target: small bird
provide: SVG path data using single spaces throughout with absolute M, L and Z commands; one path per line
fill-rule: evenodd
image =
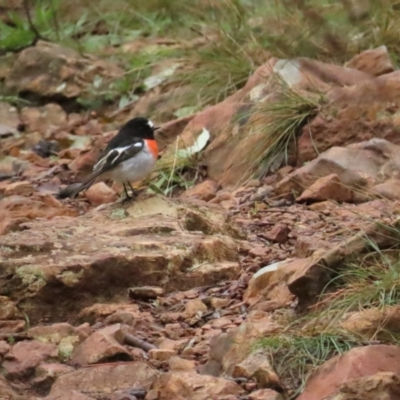
M 94 166 L 93 171 L 82 183 L 70 185 L 58 193 L 58 198 L 75 197 L 83 190 L 87 189 L 96 181 L 109 179 L 123 184 L 126 200 L 131 198 L 128 193 L 128 187 L 135 193 L 130 183 L 140 181 L 149 175 L 153 169 L 158 158 L 158 146 L 154 136 L 154 131 L 158 129 L 149 119 L 141 117 L 137 117 L 128 121 L 110 141 Z

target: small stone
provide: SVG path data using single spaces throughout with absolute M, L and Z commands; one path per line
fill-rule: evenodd
M 2 340 L 0 342 L 0 355 L 2 356 L 6 354 L 10 349 L 11 348 L 9 344 L 6 341 Z
M 212 322 L 212 327 L 215 329 L 221 329 L 231 324 L 231 320 L 227 317 L 223 317 L 218 319 L 217 319 Z
M 364 51 L 357 55 L 352 58 L 346 65 L 346 67 L 356 69 L 370 74 L 376 76 L 378 76 L 392 72 L 396 69 L 388 51 L 387 47 L 383 45 L 377 48 L 369 50 Z
M 27 127 L 29 132 L 39 131 L 43 134 L 47 133 L 49 129 L 53 129 L 65 125 L 67 122 L 67 117 L 65 112 L 59 104 L 53 103 L 49 103 L 42 107 L 26 107 L 22 108 L 21 113 L 21 119 Z
M 217 194 L 216 197 L 211 200 L 210 203 L 220 203 L 226 201 L 228 201 L 232 199 L 232 194 L 228 192 L 221 192 Z
M 252 400 L 283 400 L 282 396 L 277 392 L 271 389 L 262 389 L 254 392 L 249 395 L 249 399 Z
M 220 309 L 224 308 L 228 304 L 230 300 L 229 299 L 213 298 L 212 298 L 210 302 L 211 307 L 217 310 Z
M 209 329 L 211 330 L 206 330 L 204 334 L 203 332 L 202 338 L 205 339 L 211 339 L 213 337 L 220 335 L 222 333 L 222 329 Z
M 158 344 L 158 348 L 161 349 L 171 350 L 177 352 L 179 352 L 185 346 L 189 339 L 185 338 L 177 340 L 173 340 L 168 338 L 163 338 Z
M 209 201 L 215 198 L 218 187 L 218 183 L 212 180 L 206 180 L 191 188 L 182 193 L 181 198 L 194 198 L 206 201 Z
M 257 187 L 261 186 L 261 183 L 259 179 L 252 179 L 247 182 L 246 187 Z
M 123 333 L 119 324 L 109 326 L 98 331 L 89 336 L 86 340 L 76 347 L 71 357 L 72 361 L 81 365 L 95 364 L 102 362 L 106 362 L 111 359 L 116 359 L 127 361 L 132 360 L 132 356 L 125 347 L 119 344 L 123 342 Z
M 169 359 L 169 366 L 171 371 L 175 371 L 179 370 L 184 371 L 196 370 L 196 365 L 195 361 L 181 358 L 177 356 L 174 356 Z
M 236 378 L 243 377 L 250 379 L 253 378 L 257 381 L 258 384 L 261 388 L 282 386 L 280 384 L 279 378 L 273 369 L 268 359 L 268 354 L 263 351 L 258 351 L 251 354 L 243 361 L 235 366 L 231 375 Z
M 33 185 L 30 182 L 26 181 L 20 181 L 22 182 L 17 182 L 9 184 L 5 189 L 4 192 L 4 196 L 6 197 L 14 195 L 25 196 L 27 197 L 31 195 L 34 191 Z
M 286 225 L 282 224 L 276 224 L 270 231 L 263 234 L 263 236 L 267 239 L 277 243 L 284 243 L 288 240 L 288 236 L 290 232 L 290 228 Z
M 0 296 L 0 319 L 3 320 L 9 319 L 13 319 L 17 318 L 21 316 L 17 308 L 15 303 L 5 296 Z
M 42 343 L 36 340 L 29 341 L 24 341 L 16 343 L 8 354 L 7 356 L 7 360 L 2 363 L 8 377 L 13 378 L 20 378 L 24 376 L 37 366 L 43 361 L 51 359 L 56 359 L 58 355 L 58 351 L 56 346 Z
M 339 202 L 350 202 L 353 198 L 353 194 L 351 190 L 342 182 L 337 174 L 331 174 L 324 177 L 318 179 L 296 199 L 297 202 L 320 201 L 331 200 Z
M 164 349 L 151 349 L 148 354 L 149 354 L 149 357 L 151 360 L 162 361 L 162 362 L 167 361 L 172 357 L 176 355 L 176 353 L 174 350 Z
M 146 300 L 156 299 L 158 297 L 163 296 L 165 292 L 163 288 L 154 286 L 144 286 L 140 287 L 128 288 L 128 294 L 131 299 L 135 299 Z
M 192 299 L 194 300 L 189 300 L 186 304 L 184 313 L 186 318 L 190 318 L 200 314 L 200 315 L 204 313 L 208 310 L 206 305 L 199 299 Z
M 111 203 L 117 201 L 118 197 L 114 190 L 109 187 L 103 182 L 98 182 L 90 187 L 86 192 L 86 196 L 91 204 L 94 206 L 98 206 L 98 205 Z

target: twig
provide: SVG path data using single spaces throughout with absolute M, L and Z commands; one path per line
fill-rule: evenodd
M 157 348 L 156 346 L 128 333 L 125 333 L 124 339 L 125 340 L 123 341 L 132 346 L 140 348 L 145 351 L 147 352 L 152 349 L 156 349 Z
M 0 334 L 0 340 L 8 340 L 11 338 L 16 341 L 28 340 L 32 340 L 33 338 L 27 335 L 27 333 L 6 333 L 4 334 Z
M 42 40 L 46 40 L 39 32 L 35 26 L 32 19 L 30 11 L 29 2 L 29 0 L 23 0 L 23 5 L 24 9 L 28 22 L 30 30 L 35 34 L 35 38 L 33 42 L 34 44 L 37 40 L 41 39 Z
M 52 17 L 54 26 L 56 33 L 57 41 L 61 40 L 60 39 L 60 28 L 58 20 L 57 15 L 54 4 L 54 0 L 50 0 L 52 13 Z

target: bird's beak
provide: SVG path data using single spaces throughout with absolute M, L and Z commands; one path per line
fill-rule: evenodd
M 162 127 L 153 127 L 153 129 L 152 127 L 153 131 L 160 129 Z

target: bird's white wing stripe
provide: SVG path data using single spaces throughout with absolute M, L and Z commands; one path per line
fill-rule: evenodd
M 141 142 L 137 142 L 132 145 L 127 146 L 119 148 L 116 148 L 111 150 L 94 165 L 93 169 L 94 173 L 102 169 L 104 165 L 112 153 L 116 152 L 118 153 L 113 159 L 110 164 L 115 164 L 119 157 L 126 151 L 133 146 L 134 147 L 143 147 L 143 143 Z

